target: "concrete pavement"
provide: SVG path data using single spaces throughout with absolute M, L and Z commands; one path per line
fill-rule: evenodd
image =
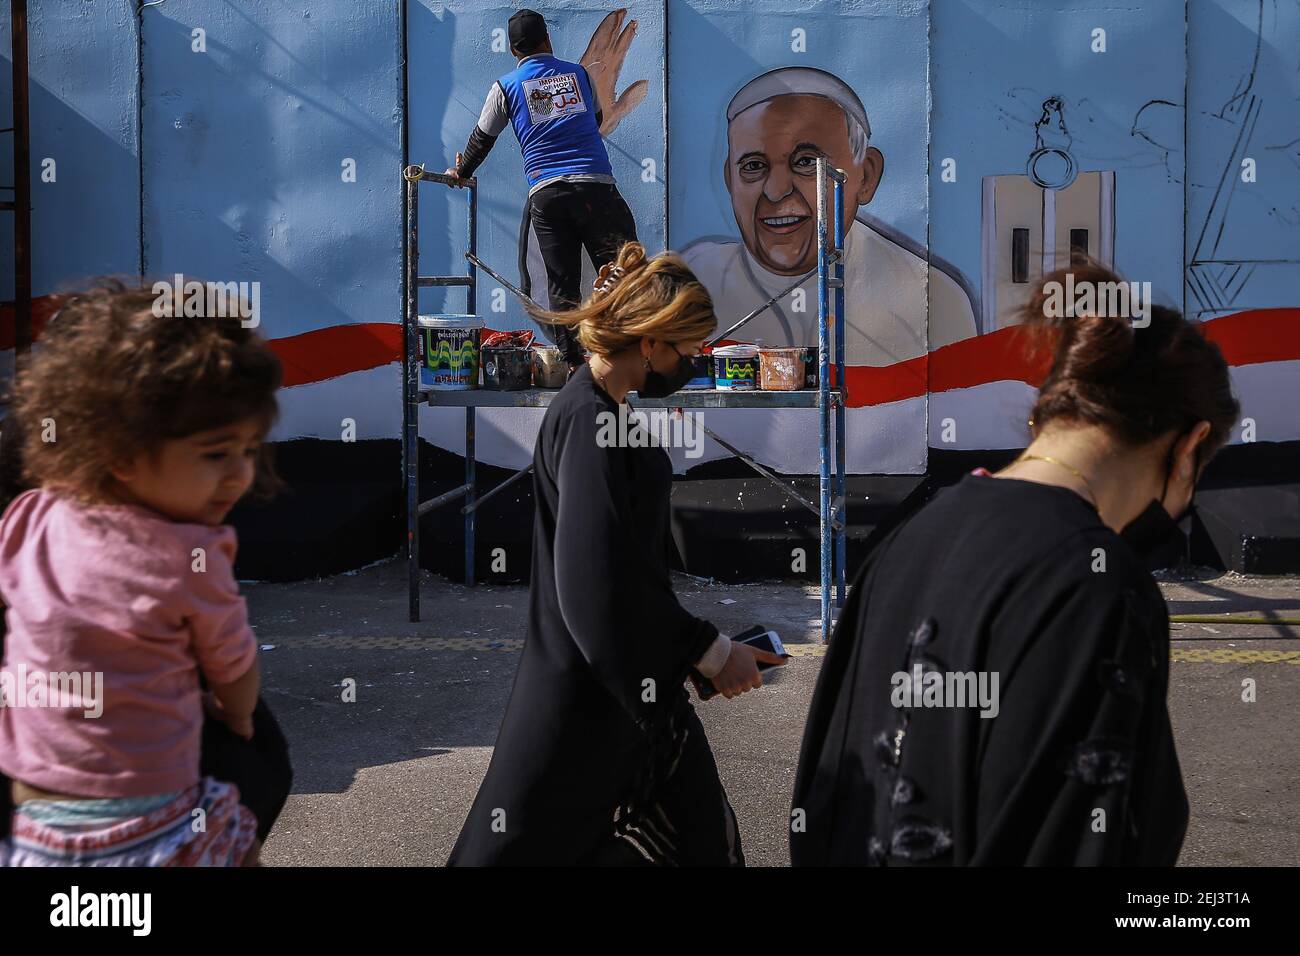
M 469 589 L 426 574 L 422 589 L 422 623 L 408 623 L 404 563 L 396 560 L 318 582 L 245 585 L 252 618 L 263 647 L 264 692 L 290 740 L 297 772 L 293 795 L 262 856 L 268 865 L 441 865 L 446 859 L 488 762 L 511 684 L 526 617 L 527 588 L 486 586 Z M 1296 865 L 1300 859 L 1300 625 L 1174 624 L 1170 703 L 1193 814 L 1181 864 Z M 683 575 L 676 583 L 684 605 L 730 633 L 757 621 L 777 628 L 797 656 L 774 681 L 738 699 L 698 705 L 738 818 L 750 865 L 786 865 L 788 807 L 804 720 L 821 662 L 817 590 L 786 583 L 711 586 Z M 1300 580 L 1227 576 L 1190 576 L 1161 582 L 1173 613 L 1214 614 L 1256 611 L 1282 618 L 1300 618 Z M 1255 680 L 1255 702 L 1241 700 L 1246 678 Z M 355 703 L 341 700 L 349 677 L 356 682 Z

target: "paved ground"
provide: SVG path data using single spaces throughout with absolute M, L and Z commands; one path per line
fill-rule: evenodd
M 265 693 L 291 741 L 297 773 L 293 795 L 263 855 L 269 865 L 440 865 L 445 861 L 487 764 L 514 673 L 526 615 L 527 589 L 483 586 L 471 590 L 428 574 L 422 589 L 423 623 L 409 624 L 403 563 L 394 561 L 330 579 L 286 585 L 247 585 L 245 591 L 262 645 Z M 1193 816 L 1181 864 L 1296 865 L 1300 859 L 1300 626 L 1217 624 L 1174 625 L 1171 708 Z M 681 576 L 677 586 L 685 606 L 732 632 L 759 621 L 777 628 L 797 655 L 785 672 L 759 692 L 699 706 L 740 824 L 750 864 L 785 865 L 787 812 L 803 722 L 821 661 L 817 635 L 819 605 L 816 590 L 788 584 L 714 585 Z M 1225 576 L 1162 582 L 1172 614 L 1205 614 L 1258 611 L 1277 617 L 1300 618 L 1300 580 Z M 356 681 L 356 703 L 342 703 L 344 680 Z M 1255 680 L 1256 702 L 1241 700 L 1246 677 Z

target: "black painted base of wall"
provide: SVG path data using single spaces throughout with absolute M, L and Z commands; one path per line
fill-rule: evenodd
M 1196 495 L 1197 519 L 1192 536 L 1192 561 L 1250 574 L 1300 574 L 1300 442 L 1280 443 L 1256 443 L 1227 447 L 1212 461 Z
M 276 445 L 277 467 L 291 489 L 270 504 L 240 504 L 230 516 L 241 538 L 236 574 L 242 579 L 285 581 L 335 574 L 404 552 L 405 526 L 399 444 L 395 440 L 348 443 L 300 439 Z M 778 579 L 817 582 L 820 552 L 817 515 L 787 497 L 736 459 L 701 464 L 675 483 L 673 529 L 679 567 L 689 573 L 729 582 Z M 1225 449 L 1212 463 L 1197 495 L 1198 515 L 1192 522 L 1187 559 L 1196 564 L 1257 574 L 1300 573 L 1300 442 L 1246 444 Z M 871 544 L 871 535 L 891 525 L 975 467 L 999 468 L 1018 454 L 1011 450 L 964 452 L 930 449 L 930 472 L 924 476 L 850 476 L 846 561 L 850 577 Z M 532 480 L 525 476 L 476 513 L 475 579 L 502 583 L 527 582 L 531 554 Z M 420 565 L 454 580 L 464 579 L 464 521 L 459 500 L 429 513 L 420 522 Z M 422 442 L 420 501 L 464 483 L 464 459 Z M 478 464 L 476 485 L 482 495 L 512 474 L 511 470 Z M 816 504 L 819 481 L 814 475 L 786 479 L 806 499 Z

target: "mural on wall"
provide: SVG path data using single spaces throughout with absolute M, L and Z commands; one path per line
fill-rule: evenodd
M 670 5 L 669 108 L 680 134 L 670 136 L 670 238 L 713 295 L 721 331 L 816 267 L 816 158 L 823 155 L 845 173 L 845 349 L 849 390 L 846 461 L 850 473 L 920 473 L 926 464 L 925 359 L 928 349 L 972 336 L 977 332 L 975 297 L 966 278 L 943 262 L 927 267 L 926 138 L 928 14 L 924 5 L 900 2 L 828 3 L 811 12 L 769 0 L 745 6 L 698 1 Z M 815 412 L 736 410 L 715 415 L 709 426 L 731 443 L 781 471 L 806 472 L 819 454 Z M 735 341 L 814 347 L 818 341 L 816 280 L 813 276 L 791 294 L 732 335 Z
M 601 131 L 620 191 L 635 216 L 638 236 L 651 251 L 666 247 L 662 60 L 665 43 L 663 3 L 640 0 L 620 8 L 594 7 L 566 2 L 543 6 L 556 56 L 580 62 L 588 71 L 602 110 Z M 517 4 L 412 0 L 408 8 L 409 90 L 410 103 L 409 150 L 411 161 L 441 172 L 464 147 L 493 82 L 516 68 L 504 28 Z M 534 235 L 521 226 L 528 190 L 516 137 L 507 129 L 476 174 L 479 184 L 478 254 L 504 277 L 515 278 L 543 306 L 548 305 L 546 277 Z M 427 184 L 421 187 L 420 214 L 421 273 L 429 274 L 464 272 L 466 196 L 460 191 Z M 482 409 L 477 415 L 475 446 L 478 460 L 516 469 L 531 461 L 535 437 L 544 412 L 539 409 Z M 530 329 L 546 335 L 509 292 L 481 273 L 478 291 L 479 310 L 490 329 Z M 421 408 L 421 435 L 452 452 L 463 453 L 464 412 L 451 408 Z M 463 311 L 463 292 L 421 289 L 419 308 L 423 314 Z M 590 263 L 584 259 L 586 288 L 590 288 Z
M 849 470 L 861 473 L 922 472 L 930 448 L 1018 448 L 1037 373 L 1012 347 L 1009 321 L 1036 277 L 1085 250 L 1133 280 L 1151 281 L 1157 301 L 1186 309 L 1224 349 L 1250 419 L 1233 441 L 1300 439 L 1300 302 L 1300 5 L 1293 0 L 1157 0 L 1125 8 L 1067 0 L 1014 4 L 983 0 L 835 0 L 811 5 L 779 0 L 638 0 L 624 8 L 573 0 L 545 4 L 558 55 L 582 59 L 607 106 L 603 131 L 618 183 L 649 249 L 680 248 L 713 292 L 724 328 L 812 264 L 811 157 L 823 153 L 850 173 L 848 248 Z M 264 333 L 285 362 L 284 416 L 273 438 L 338 438 L 340 419 L 355 418 L 358 438 L 395 438 L 398 432 L 403 122 L 411 161 L 443 169 L 463 146 L 491 83 L 515 65 L 503 39 L 515 3 L 408 0 L 404 61 L 399 7 L 326 0 L 289 19 L 269 9 L 243 13 L 221 0 L 180 5 L 32 4 L 30 29 L 36 333 L 58 304 L 53 293 L 101 272 L 189 273 L 216 281 L 260 281 Z M 508 277 L 519 271 L 521 216 L 527 189 L 513 136 L 504 136 L 480 172 L 479 252 Z M 817 455 L 813 414 L 743 409 L 710 414 L 709 427 L 767 465 L 808 474 Z M 459 271 L 464 244 L 464 193 L 426 185 L 421 192 L 422 273 Z M 481 460 L 511 467 L 528 462 L 541 412 L 527 409 L 480 413 L 477 441 Z M 813 282 L 735 337 L 804 345 L 816 340 Z M 490 328 L 530 326 L 518 302 L 484 276 L 477 301 Z M 459 411 L 423 409 L 421 434 L 454 453 L 463 450 Z M 458 290 L 423 289 L 421 312 L 461 311 Z M 12 309 L 0 310 L 0 372 L 12 359 Z M 534 290 L 545 290 L 539 262 L 523 257 Z M 12 275 L 0 269 L 0 297 L 13 297 Z M 0 67 L 0 101 L 9 99 L 10 71 Z M 704 459 L 730 456 L 708 441 Z M 404 68 L 410 113 L 401 113 Z M 11 160 L 0 150 L 0 181 Z
M 982 177 L 982 325 L 987 331 L 1015 323 L 1019 311 L 1037 289 L 1042 277 L 1085 256 L 1113 269 L 1115 237 L 1114 214 L 1115 170 L 1080 172 L 1072 148 L 1073 139 L 1065 120 L 1065 101 L 1058 95 L 1044 100 L 1042 116 L 1035 125 L 1035 138 L 1023 174 L 1005 174 Z
M 744 85 L 726 106 L 727 148 L 721 172 L 740 237 L 703 237 L 681 247 L 684 257 L 711 292 L 724 327 L 774 297 L 795 278 L 816 268 L 816 159 L 822 155 L 845 173 L 846 360 L 853 365 L 888 365 L 923 355 L 927 349 L 926 259 L 923 245 L 864 213 L 883 178 L 886 157 L 871 142 L 870 123 L 859 96 L 845 82 L 831 73 L 808 67 L 784 67 L 760 75 Z M 935 268 L 929 293 L 929 345 L 935 348 L 976 334 L 973 302 L 960 277 Z M 817 313 L 808 307 L 797 312 L 786 298 L 742 328 L 739 339 L 775 345 L 817 345 Z M 816 283 L 811 280 L 799 289 L 812 293 Z M 793 302 L 807 303 L 807 294 Z
M 1082 252 L 1118 270 L 1125 278 L 1150 282 L 1155 301 L 1181 308 L 1181 264 L 1182 186 L 1166 165 L 1167 151 L 1136 133 L 1133 119 L 1151 100 L 1179 100 L 1187 74 L 1184 40 L 1186 10 L 1182 0 L 1164 0 L 1123 11 L 1059 0 L 1044 0 L 1031 6 L 965 2 L 931 4 L 930 249 L 979 279 L 981 338 L 932 351 L 929 361 L 928 425 L 930 447 L 963 449 L 1023 447 L 1029 437 L 1026 421 L 1040 371 L 1026 363 L 1010 325 L 1045 273 L 1067 266 Z M 1181 154 L 1181 123 L 1175 131 Z
M 1187 309 L 1202 318 L 1240 310 L 1294 305 L 1296 284 L 1300 277 L 1300 79 L 1300 4 L 1255 0 L 1197 1 L 1189 35 L 1190 55 L 1215 56 L 1219 69 L 1189 76 L 1188 135 Z
M 906 205 L 906 192 L 923 188 L 926 16 L 913 4 L 875 4 L 870 15 L 853 15 L 867 29 L 849 39 L 830 10 L 807 18 L 770 1 L 747 13 L 692 4 L 671 5 L 669 29 L 674 45 L 669 78 L 669 109 L 683 133 L 671 137 L 669 209 L 672 247 L 679 250 L 713 296 L 721 331 L 815 267 L 815 156 L 824 155 L 846 172 L 846 360 L 855 373 L 874 368 L 902 368 L 915 379 L 914 395 L 903 401 L 849 411 L 848 469 L 854 472 L 921 472 L 925 465 L 924 370 L 907 367 L 931 348 L 976 334 L 976 308 L 969 281 L 944 262 L 926 263 L 924 210 L 911 220 L 914 236 L 866 211 L 889 174 L 893 205 Z M 789 473 L 804 470 L 817 454 L 817 434 L 808 411 L 729 410 L 711 415 L 710 428 L 764 462 Z M 842 76 L 817 66 L 793 65 L 753 74 L 754 44 L 769 45 L 773 36 L 788 60 L 798 48 L 801 61 L 840 67 L 873 58 L 898 61 L 890 84 L 872 83 L 878 69 L 860 79 L 886 99 L 883 140 L 899 170 L 894 171 L 873 136 L 873 124 L 858 92 Z M 811 278 L 794 293 L 739 330 L 732 340 L 777 345 L 817 345 L 816 278 Z M 545 275 L 534 240 L 528 243 L 527 286 L 544 290 Z M 712 195 L 706 208 L 725 210 L 725 233 L 715 220 L 697 216 L 701 187 Z M 744 36 L 755 13 L 765 17 L 762 35 Z M 731 453 L 707 441 L 703 459 L 729 457 Z M 715 30 L 734 27 L 743 35 L 722 45 Z M 710 44 L 706 55 L 694 55 L 699 41 Z M 679 471 L 685 468 L 684 456 L 673 455 Z M 708 31 L 696 19 L 718 24 Z M 726 67 L 736 61 L 734 79 Z M 889 125 L 901 115 L 907 123 Z M 705 128 L 721 135 L 699 135 Z

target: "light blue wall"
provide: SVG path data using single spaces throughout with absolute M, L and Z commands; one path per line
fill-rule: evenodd
M 640 28 L 627 54 L 618 89 L 647 80 L 648 95 L 607 141 L 619 181 L 650 249 L 736 230 L 718 168 L 726 148 L 722 109 L 743 81 L 780 65 L 811 64 L 843 76 L 863 98 L 887 168 L 868 211 L 960 269 L 978 294 L 981 278 L 981 177 L 1023 172 L 1043 98 L 1060 94 L 1081 167 L 1116 171 L 1116 266 L 1201 318 L 1244 309 L 1296 307 L 1300 256 L 1300 10 L 1271 0 L 1159 0 L 1119 5 L 1103 0 L 640 0 L 629 7 Z M 39 296 L 103 273 L 186 271 L 205 278 L 262 282 L 263 333 L 274 338 L 350 323 L 397 322 L 401 309 L 402 4 L 395 0 L 169 1 L 136 14 L 137 0 L 41 0 L 30 3 L 34 287 Z M 504 29 L 513 4 L 409 0 L 410 159 L 441 170 L 464 145 L 491 82 L 514 65 L 510 54 L 491 51 L 493 29 Z M 514 137 L 507 131 L 481 171 L 480 251 L 510 278 L 516 278 L 518 225 L 526 190 Z M 464 196 L 424 185 L 421 224 L 425 273 L 461 268 Z M 558 0 L 544 5 L 559 54 L 578 60 L 610 6 L 588 0 Z M 491 313 L 493 282 L 480 285 L 480 308 L 496 328 L 521 327 L 526 319 L 511 297 L 505 313 Z M 12 217 L 0 213 L 0 295 L 12 296 Z M 366 388 L 388 433 L 397 434 L 387 376 Z M 8 17 L 0 15 L 0 115 L 9 115 Z M 425 290 L 420 309 L 460 308 L 460 294 Z M 0 181 L 12 181 L 9 136 L 0 137 Z M 1237 154 L 1255 159 L 1257 182 L 1240 181 Z M 941 182 L 941 160 L 958 159 L 957 182 Z M 1091 32 L 1106 29 L 1107 53 L 1091 52 Z M 56 183 L 40 181 L 46 156 L 59 164 Z M 806 30 L 807 53 L 790 48 L 794 28 Z M 192 52 L 193 29 L 206 30 L 206 53 Z M 357 183 L 343 182 L 341 163 L 356 160 Z
M 261 282 L 262 334 L 280 338 L 327 325 L 395 320 L 401 271 L 401 65 L 400 24 L 395 3 L 233 4 L 223 0 L 193 0 L 144 10 L 143 72 L 144 234 L 146 272 L 160 276 L 184 271 L 208 279 Z M 343 160 L 355 160 L 356 182 L 343 181 Z M 194 52 L 194 29 L 205 30 L 206 52 Z
M 673 0 L 632 4 L 629 16 L 640 23 L 619 86 L 648 79 L 649 95 L 609 140 L 617 174 L 649 245 L 663 246 L 669 220 L 674 244 L 735 227 L 717 169 L 726 144 L 719 112 L 742 80 L 779 65 L 806 63 L 838 72 L 863 95 L 887 172 L 870 211 L 921 240 L 978 284 L 980 271 L 980 176 L 1023 171 L 1039 103 L 1048 94 L 1063 95 L 1082 168 L 1116 169 L 1118 174 L 1117 264 L 1128 274 L 1154 279 L 1164 293 L 1178 286 L 1182 255 L 1170 236 L 1181 232 L 1186 163 L 1186 255 L 1262 263 L 1228 300 L 1230 308 L 1290 305 L 1294 264 L 1267 265 L 1300 247 L 1300 166 L 1294 140 L 1300 125 L 1299 25 L 1294 7 L 1257 0 L 1163 0 L 1124 7 L 1080 0 L 796 3 L 785 0 Z M 400 63 L 399 4 L 345 2 L 234 4 L 221 0 L 189 0 L 143 11 L 144 248 L 146 269 L 265 281 L 263 305 L 277 335 L 348 321 L 393 320 L 399 267 Z M 35 289 L 40 294 L 90 275 L 139 269 L 140 227 L 136 20 L 131 3 L 31 3 L 30 44 Z M 510 55 L 490 51 L 492 28 L 503 28 L 513 5 L 412 0 L 409 8 L 412 159 L 440 167 L 464 144 L 490 82 L 513 65 Z M 519 214 L 525 191 L 516 145 L 508 132 L 485 167 L 480 239 L 485 256 L 513 276 Z M 427 263 L 450 262 L 463 243 L 460 204 L 427 187 L 423 225 Z M 608 6 L 564 0 L 547 5 L 559 53 L 578 58 Z M 1259 169 L 1253 188 L 1223 173 L 1253 96 L 1260 102 L 1247 146 Z M 1201 243 L 1201 233 L 1217 194 L 1227 197 L 1221 241 Z M 9 126 L 10 68 L 6 54 L 0 76 L 0 110 Z M 930 48 L 919 46 L 910 19 L 929 16 Z M 345 156 L 357 160 L 358 183 L 344 184 L 337 173 Z M 939 162 L 958 158 L 958 183 L 941 183 Z M 1108 53 L 1090 52 L 1090 30 L 1107 29 Z M 792 53 L 790 30 L 808 30 L 808 53 Z M 208 53 L 192 53 L 190 30 L 207 30 Z M 12 179 L 9 138 L 2 138 L 0 177 Z M 57 183 L 40 182 L 41 159 L 58 162 Z M 929 135 L 929 197 L 917 150 Z M 0 16 L 0 50 L 9 51 L 8 18 Z M 655 181 L 641 182 L 645 158 L 655 160 Z M 10 270 L 0 268 L 0 291 L 12 295 Z M 924 106 L 927 60 L 932 108 L 928 125 Z M 1193 293 L 1189 311 L 1215 311 Z M 1181 142 L 1186 82 L 1188 149 Z M 523 320 L 513 301 L 502 325 Z M 422 308 L 438 308 L 437 293 L 425 293 Z M 665 85 L 672 132 L 665 137 Z M 13 249 L 5 220 L 6 262 Z
M 139 272 L 139 171 L 136 127 L 137 44 L 130 3 L 29 3 L 29 70 L 31 134 L 33 288 L 37 295 L 76 285 L 91 276 Z M 12 79 L 10 13 L 7 3 L 0 18 L 0 109 L 4 128 L 12 127 Z M 14 288 L 12 214 L 0 212 L 0 295 L 11 300 Z M 0 135 L 0 183 L 13 185 L 12 133 Z M 55 182 L 42 182 L 43 160 L 54 159 Z

